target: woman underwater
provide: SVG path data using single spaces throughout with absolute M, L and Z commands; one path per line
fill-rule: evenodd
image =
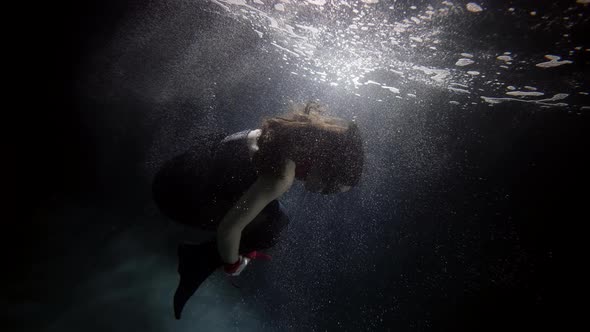
M 246 130 L 230 135 L 222 133 L 193 147 L 183 154 L 165 163 L 155 176 L 153 184 L 154 200 L 163 214 L 180 223 L 206 230 L 216 231 L 216 239 L 200 245 L 181 244 L 178 249 L 180 282 L 174 298 L 175 315 L 178 319 L 184 305 L 204 280 L 221 265 L 228 276 L 238 276 L 252 259 L 269 257 L 256 250 L 267 249 L 275 245 L 281 232 L 289 222 L 285 209 L 278 200 L 291 186 L 295 179 L 303 181 L 306 190 L 323 194 L 333 194 L 347 191 L 359 183 L 364 163 L 364 150 L 359 130 L 354 122 L 324 115 L 324 108 L 312 101 L 302 105 L 294 105 L 286 115 L 263 119 L 260 129 Z

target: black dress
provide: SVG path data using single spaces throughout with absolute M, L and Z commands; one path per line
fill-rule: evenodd
M 152 187 L 154 200 L 162 213 L 176 222 L 206 230 L 215 230 L 227 212 L 256 180 L 257 176 L 249 154 L 247 135 L 252 130 L 245 130 L 229 135 L 222 133 L 200 137 L 197 144 L 184 153 L 166 162 L 155 175 Z M 196 245 L 181 244 L 178 249 L 180 282 L 174 298 L 175 317 L 179 319 L 183 307 L 202 282 L 223 263 L 217 252 L 216 240 Z M 243 231 L 240 243 L 240 253 L 269 248 L 277 243 L 280 233 L 288 223 L 289 219 L 282 204 L 277 200 L 272 200 Z

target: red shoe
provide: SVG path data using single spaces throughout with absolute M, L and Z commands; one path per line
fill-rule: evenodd
M 244 256 L 252 260 L 255 259 L 271 260 L 271 256 L 261 252 L 253 251 L 251 252 L 244 255 Z
M 247 257 L 241 256 L 239 256 L 239 258 L 237 262 L 232 264 L 225 264 L 224 266 L 224 270 L 227 276 L 238 276 L 245 268 L 249 263 L 251 259 Z
M 224 269 L 225 273 L 229 276 L 238 276 L 245 268 L 249 264 L 251 260 L 257 259 L 270 260 L 271 256 L 268 255 L 261 252 L 253 251 L 244 255 L 240 255 L 238 261 L 232 264 L 225 264 Z

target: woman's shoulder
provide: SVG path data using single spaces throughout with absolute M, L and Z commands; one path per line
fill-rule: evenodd
M 293 183 L 295 176 L 295 163 L 291 159 L 287 159 L 280 170 L 279 174 L 262 174 L 259 176 L 259 180 L 265 183 L 269 189 L 275 192 L 277 196 L 281 195 L 285 192 L 289 190 Z

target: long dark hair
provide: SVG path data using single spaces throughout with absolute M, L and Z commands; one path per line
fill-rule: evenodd
M 305 179 L 312 165 L 319 166 L 321 176 L 332 186 L 339 185 L 353 186 L 357 185 L 361 177 L 364 163 L 364 150 L 359 128 L 354 122 L 335 117 L 324 115 L 327 109 L 316 102 L 307 102 L 309 103 L 292 105 L 289 112 L 283 115 L 264 119 L 261 126 L 262 132 L 258 141 L 259 149 L 252 159 L 256 169 L 259 173 L 278 174 L 288 157 L 296 163 L 296 177 L 301 180 Z

